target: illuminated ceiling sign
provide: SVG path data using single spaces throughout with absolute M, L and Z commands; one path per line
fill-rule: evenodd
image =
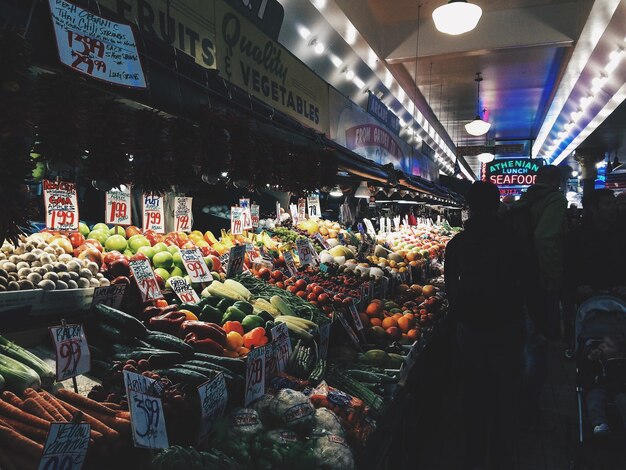
M 399 135 L 400 127 L 399 118 L 377 97 L 370 91 L 368 95 L 368 104 L 367 109 L 370 114 L 383 123 L 397 135 Z
M 540 167 L 544 165 L 544 159 L 531 159 L 527 158 L 521 159 L 513 158 L 515 159 L 500 159 L 487 163 L 482 164 L 482 180 L 491 182 L 497 185 L 500 189 L 501 194 L 507 194 L 518 195 L 529 186 L 535 183 L 537 173 Z

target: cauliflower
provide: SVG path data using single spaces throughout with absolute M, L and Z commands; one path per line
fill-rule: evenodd
M 345 437 L 344 430 L 338 418 L 333 411 L 326 408 L 318 408 L 315 413 L 312 424 L 312 434 L 317 435 L 331 434 L 339 436 Z
M 263 426 L 258 414 L 256 410 L 249 408 L 236 408 L 231 415 L 231 430 L 233 434 L 241 436 L 250 436 L 262 432 Z
M 250 407 L 255 410 L 256 410 L 262 422 L 267 426 L 272 420 L 270 413 L 270 406 L 272 401 L 274 397 L 268 394 L 262 395 L 262 397 L 250 404 Z
M 309 429 L 314 417 L 315 409 L 307 396 L 300 392 L 289 389 L 281 389 L 271 402 L 270 407 L 270 412 L 277 422 L 286 427 L 301 432 L 305 432 Z
M 330 435 L 314 437 L 311 441 L 313 446 L 312 451 L 317 460 L 320 469 L 325 470 L 354 470 L 354 461 L 352 452 L 346 441 L 340 436 Z

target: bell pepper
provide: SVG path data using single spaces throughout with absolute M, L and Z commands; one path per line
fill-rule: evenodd
M 227 321 L 235 321 L 242 322 L 247 315 L 235 306 L 232 306 L 227 308 L 222 318 L 221 323 L 225 323 Z
M 148 322 L 150 329 L 171 334 L 176 334 L 179 330 L 182 324 L 186 321 L 186 317 L 184 313 L 174 311 L 150 318 Z
M 218 323 L 221 321 L 222 315 L 221 311 L 215 307 L 211 305 L 205 305 L 202 310 L 199 316 L 199 320 L 211 323 Z
M 180 325 L 179 336 L 183 338 L 190 333 L 196 333 L 199 339 L 209 338 L 221 345 L 225 347 L 226 341 L 226 334 L 222 328 L 215 324 L 201 321 L 186 320 Z
M 224 348 L 219 344 L 215 341 L 209 338 L 200 338 L 198 334 L 193 332 L 189 332 L 185 337 L 184 341 L 198 351 L 203 353 L 215 355 L 222 356 L 224 352 Z

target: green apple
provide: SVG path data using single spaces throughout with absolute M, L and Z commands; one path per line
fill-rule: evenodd
M 154 244 L 153 248 L 155 251 L 155 253 L 158 253 L 163 251 L 167 251 L 167 246 L 165 243 L 161 242 Z
M 176 276 L 183 277 L 185 274 L 183 270 L 178 267 L 174 267 L 170 272 L 170 276 Z
M 126 249 L 123 253 L 125 257 L 130 258 L 135 254 L 129 249 Z
M 170 274 L 166 269 L 162 268 L 156 268 L 155 270 L 154 268 L 154 273 L 159 275 L 165 281 L 169 280 Z
M 178 250 L 177 252 L 172 255 L 173 257 L 174 266 L 175 266 L 181 269 L 181 270 L 185 269 L 181 254 Z
M 173 264 L 173 256 L 169 252 L 165 251 L 163 252 L 159 252 L 155 254 L 152 260 L 154 266 L 158 268 L 163 268 L 168 270 L 172 268 Z
M 104 246 L 108 237 L 108 228 L 107 231 L 99 230 L 93 230 L 88 234 L 87 238 L 89 239 L 93 239 L 98 241 Z
M 109 230 L 110 235 L 120 235 L 125 238 L 127 238 L 125 236 L 126 232 L 124 228 L 120 226 L 115 226 Z
M 174 255 L 172 254 L 176 253 L 180 251 L 180 249 L 178 246 L 174 245 L 169 245 L 171 246 L 167 246 L 167 250 L 170 254 Z
M 211 271 L 213 270 L 213 259 L 209 256 L 205 257 L 204 256 L 204 260 L 207 265 L 207 266 L 210 272 Z
M 79 225 L 79 231 L 83 236 L 87 237 L 90 232 L 88 225 L 82 222 L 80 222 Z
M 118 234 L 114 234 L 107 238 L 105 244 L 104 244 L 106 251 L 117 251 L 122 252 L 126 250 L 128 246 L 128 244 L 124 236 Z
M 107 232 L 109 231 L 109 227 L 104 223 L 98 223 L 94 225 L 91 230 L 94 231 L 98 230 L 102 230 Z
M 153 247 L 149 246 L 141 246 L 137 251 L 137 253 L 141 253 L 145 255 L 151 261 L 156 253 Z
M 149 247 L 152 245 L 149 241 L 145 236 L 141 235 L 136 235 L 138 236 L 133 236 L 129 241 L 129 246 L 131 250 L 133 253 L 137 253 L 138 249 L 143 246 Z

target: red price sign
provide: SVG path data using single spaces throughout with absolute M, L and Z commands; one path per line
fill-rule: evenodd
M 142 295 L 142 300 L 144 301 L 155 300 L 163 298 L 161 291 L 159 287 L 154 273 L 147 259 L 141 259 L 139 260 L 134 260 L 129 262 L 130 267 Z
M 57 230 L 77 230 L 79 221 L 76 187 L 75 183 L 71 182 L 61 181 L 43 180 L 43 189 L 46 218 L 46 227 Z
M 130 187 L 122 186 L 110 191 L 106 191 L 105 204 L 106 221 L 111 224 L 126 226 L 131 224 L 131 200 Z
M 143 194 L 143 225 L 144 231 L 151 230 L 157 233 L 165 233 L 164 222 L 164 214 L 163 209 L 164 205 L 163 201 L 163 197 L 147 194 Z
M 261 397 L 265 392 L 265 347 L 259 347 L 253 349 L 248 353 L 246 371 L 246 384 L 244 405 L 246 406 L 253 401 Z
M 82 326 L 79 324 L 68 324 L 49 328 L 55 346 L 56 354 L 56 364 L 57 380 L 62 381 L 78 375 L 86 373 L 90 370 L 90 355 L 89 350 Z

